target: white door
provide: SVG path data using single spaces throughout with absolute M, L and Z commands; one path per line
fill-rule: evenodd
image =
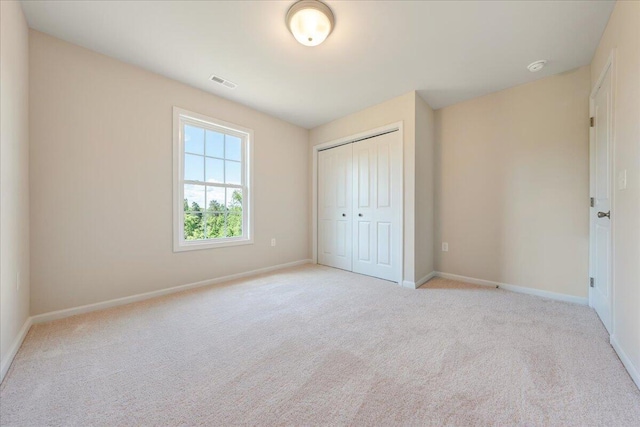
M 611 68 L 609 67 L 599 88 L 597 88 L 593 97 L 593 125 L 592 129 L 591 192 L 593 200 L 590 216 L 591 228 L 591 272 L 590 303 L 595 309 L 607 329 L 611 334 L 612 287 L 611 223 L 611 200 L 612 182 L 611 151 L 612 99 Z
M 402 175 L 401 148 L 400 132 L 393 132 L 353 143 L 353 179 L 354 183 L 353 200 L 354 225 L 353 230 L 353 271 L 360 273 L 398 282 L 400 278 L 401 258 L 401 228 L 400 205 L 402 201 L 401 187 Z
M 318 152 L 318 263 L 329 266 L 352 271 L 352 148 L 352 144 L 348 144 L 323 151 Z

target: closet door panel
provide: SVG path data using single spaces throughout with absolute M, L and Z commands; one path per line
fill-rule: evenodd
M 392 224 L 385 222 L 378 222 L 377 236 L 378 240 L 377 249 L 377 260 L 379 265 L 390 266 L 391 264 L 391 258 L 392 254 L 391 241 Z
M 391 205 L 391 192 L 390 194 L 391 186 L 391 147 L 388 145 L 382 145 L 378 146 L 377 159 L 377 208 L 389 208 Z
M 369 221 L 358 221 L 357 226 L 357 261 L 362 262 L 371 262 L 370 250 L 371 248 L 371 225 Z
M 352 271 L 352 216 L 353 186 L 352 173 L 353 161 L 351 144 L 318 152 L 318 263 L 329 266 Z
M 358 199 L 357 204 L 358 208 L 370 208 L 370 179 L 371 175 L 370 170 L 371 166 L 371 148 L 364 146 L 365 147 L 360 146 L 357 152 L 357 186 L 357 193 Z
M 354 161 L 354 200 L 353 271 L 393 281 L 399 281 L 401 264 L 400 204 L 402 200 L 401 187 L 402 178 L 401 149 L 401 141 L 398 132 L 394 132 L 354 143 L 353 151 Z
M 343 220 L 336 220 L 336 239 L 335 252 L 336 256 L 342 258 L 346 258 L 349 251 L 351 236 L 348 230 L 347 221 Z

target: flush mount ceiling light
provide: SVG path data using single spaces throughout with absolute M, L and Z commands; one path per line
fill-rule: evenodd
M 298 42 L 306 46 L 316 46 L 322 43 L 328 36 L 332 32 L 334 24 L 334 17 L 330 8 L 323 3 L 317 0 L 300 0 L 291 6 L 286 15 L 286 24 L 289 29 Z
M 536 72 L 540 70 L 546 65 L 547 61 L 545 60 L 538 60 L 540 61 L 536 61 L 528 65 L 527 68 L 532 72 Z

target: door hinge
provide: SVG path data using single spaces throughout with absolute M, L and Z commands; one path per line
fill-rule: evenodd
M 590 287 L 593 288 L 595 284 L 595 280 L 592 276 L 590 279 Z
M 595 205 L 595 201 L 594 197 L 591 197 L 590 200 L 590 207 L 594 207 Z
M 594 117 L 590 117 L 590 127 L 594 127 L 595 119 Z

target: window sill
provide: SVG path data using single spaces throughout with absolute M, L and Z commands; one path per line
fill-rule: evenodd
M 201 241 L 184 242 L 180 242 L 174 245 L 173 252 L 183 252 L 187 251 L 200 250 L 213 249 L 227 247 L 254 244 L 253 239 L 243 239 L 239 240 L 229 240 L 213 242 Z

